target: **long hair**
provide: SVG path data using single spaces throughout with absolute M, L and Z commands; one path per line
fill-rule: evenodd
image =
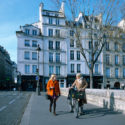
M 52 74 L 49 80 L 52 80 L 54 76 L 55 77 L 57 75 L 53 74 Z

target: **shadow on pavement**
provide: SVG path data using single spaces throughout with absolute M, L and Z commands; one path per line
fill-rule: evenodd
M 57 111 L 57 115 L 62 115 L 71 114 L 71 112 L 67 111 Z
M 119 112 L 107 109 L 103 108 L 94 108 L 96 109 L 83 110 L 85 111 L 85 115 L 80 116 L 79 119 L 86 119 L 91 118 L 102 117 L 108 115 L 115 115 L 122 114 L 122 112 Z

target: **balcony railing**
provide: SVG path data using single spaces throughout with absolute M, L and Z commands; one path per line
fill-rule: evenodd
M 33 44 L 32 47 L 37 47 L 37 44 Z
M 113 64 L 110 62 L 106 62 L 106 66 L 107 65 L 111 66 Z
M 60 47 L 57 47 L 54 49 L 59 50 L 60 50 Z
M 61 38 L 66 38 L 67 34 L 66 36 L 66 33 L 61 33 L 61 34 L 49 35 L 48 36 L 48 37 Z
M 120 63 L 115 63 L 116 66 L 120 66 Z
M 49 50 L 53 50 L 54 48 L 53 47 L 49 47 Z

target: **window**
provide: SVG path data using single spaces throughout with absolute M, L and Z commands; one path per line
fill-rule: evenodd
M 70 60 L 74 60 L 74 51 L 72 49 L 70 52 Z
M 57 30 L 56 28 L 55 33 L 56 37 L 60 37 L 60 30 Z
M 94 43 L 95 48 L 99 49 L 98 48 L 98 42 L 96 40 Z
M 28 74 L 30 73 L 30 65 L 25 65 L 25 73 Z
M 109 78 L 110 78 L 110 68 L 106 68 L 106 77 Z
M 107 53 L 106 58 L 106 64 L 109 64 L 110 62 L 110 57 Z
M 60 62 L 60 53 L 56 53 L 56 62 Z
M 116 69 L 115 67 L 115 77 L 118 78 L 119 73 L 117 72 L 119 72 L 117 67 Z
M 91 56 L 91 52 L 89 52 L 89 62 L 91 62 L 92 58 Z
M 53 41 L 49 41 L 49 49 L 53 49 Z
M 48 35 L 52 37 L 53 35 L 53 29 L 49 29 L 48 31 Z
M 123 65 L 125 65 L 125 55 L 123 55 Z
M 59 50 L 60 48 L 60 41 L 56 41 L 56 50 Z
M 74 64 L 71 64 L 71 73 L 74 73 Z
M 77 51 L 77 60 L 80 60 L 80 51 Z
M 114 47 L 115 51 L 118 51 L 118 43 L 115 43 Z
M 52 75 L 53 73 L 54 66 L 49 66 L 49 75 Z
M 32 47 L 37 47 L 37 41 L 33 40 L 32 43 Z
M 74 47 L 74 40 L 72 38 L 70 41 L 70 47 Z
M 49 53 L 49 62 L 53 62 L 53 53 Z
M 97 34 L 95 33 L 94 32 L 94 37 L 97 38 Z
M 109 42 L 106 42 L 106 50 L 109 51 Z
M 80 46 L 80 41 L 77 40 L 76 43 L 76 47 L 79 48 Z
M 97 25 L 94 25 L 94 28 L 97 29 Z
M 60 23 L 58 18 L 56 18 L 56 25 L 59 25 Z
M 56 75 L 60 75 L 60 66 L 56 66 Z
M 25 40 L 25 46 L 28 47 L 30 46 L 30 41 L 29 40 Z
M 35 74 L 36 74 L 37 65 L 32 65 L 32 73 Z
M 124 52 L 125 50 L 125 44 L 124 42 L 122 47 L 124 48 L 122 48 Z
M 32 30 L 32 35 L 37 35 L 37 30 Z
M 64 88 L 64 80 L 62 78 L 60 81 L 60 87 L 63 88 Z
M 28 60 L 30 59 L 30 53 L 28 52 L 24 52 L 24 57 L 27 61 Z
M 92 47 L 92 43 L 93 42 L 89 41 L 89 46 L 88 44 L 90 50 Z
M 94 56 L 94 59 L 96 59 L 98 55 L 98 52 L 96 52 Z M 97 60 L 96 62 L 98 62 L 99 58 L 99 56 Z
M 28 35 L 29 35 L 30 31 L 29 29 L 25 29 L 25 34 Z
M 53 20 L 50 16 L 49 19 L 49 24 L 53 24 Z
M 81 67 L 81 65 L 79 64 L 77 64 L 77 73 L 78 73 L 82 72 L 80 71 Z
M 125 68 L 123 68 L 123 78 L 125 78 Z
M 37 60 L 37 52 L 32 52 L 32 60 Z
M 95 74 L 98 74 L 98 64 L 95 64 Z
M 70 30 L 70 36 L 74 36 L 74 31 L 72 30 Z
M 115 64 L 118 65 L 118 55 L 115 55 Z

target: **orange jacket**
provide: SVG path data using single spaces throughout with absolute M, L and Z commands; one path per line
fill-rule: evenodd
M 54 93 L 54 91 L 57 97 L 60 93 L 59 83 L 60 82 L 56 81 L 49 80 L 47 84 L 47 91 L 48 95 L 53 96 Z M 49 89 L 52 87 L 56 88 L 54 89 Z

